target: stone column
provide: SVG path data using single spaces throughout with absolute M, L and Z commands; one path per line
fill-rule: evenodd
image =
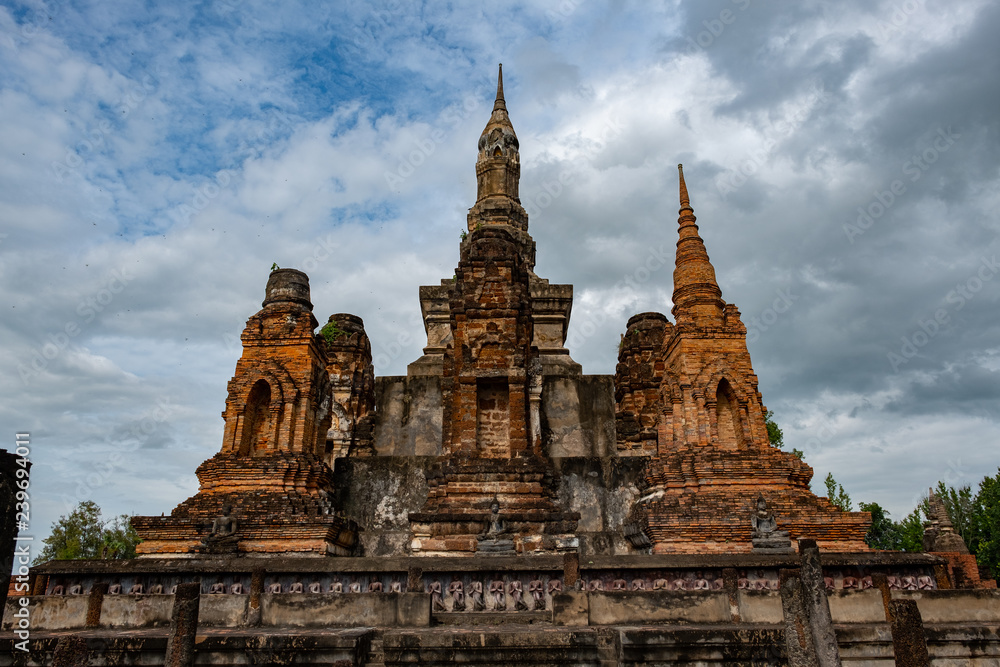
M 736 569 L 732 568 L 724 568 L 722 571 L 723 585 L 726 592 L 730 608 L 731 622 L 736 623 L 741 623 L 741 616 L 739 606 L 738 579 L 738 574 Z
M 44 595 L 46 592 L 49 579 L 49 575 L 45 574 L 38 574 L 33 576 L 31 586 L 31 595 Z
M 880 592 L 884 609 L 885 618 L 887 622 L 891 622 L 891 614 L 889 604 L 892 598 L 886 574 L 882 573 L 874 573 L 872 577 L 874 587 Z
M 951 580 L 949 577 L 947 564 L 936 564 L 934 567 L 934 571 L 936 582 L 938 589 L 949 589 L 953 588 Z
M 800 577 L 803 594 L 810 621 L 810 627 L 819 667 L 840 667 L 841 661 L 825 586 L 819 551 L 815 540 L 809 539 L 798 540 L 800 559 Z
M 410 567 L 408 570 L 406 592 L 425 593 L 424 587 L 422 567 Z
M 819 667 L 812 636 L 806 598 L 803 592 L 798 570 L 784 569 L 779 572 L 779 585 L 784 621 L 784 637 L 787 659 L 789 667 Z
M 20 490 L 17 485 L 16 470 L 21 469 L 17 462 L 19 457 L 0 448 L 0 518 L 0 572 L 4 573 L 3 578 L 3 584 L 0 588 L 0 617 L 5 607 L 8 590 L 7 580 L 9 575 L 12 571 L 14 560 L 15 539 L 17 532 L 15 517 L 17 500 L 16 493 Z M 32 544 L 25 542 L 21 544 Z
M 891 619 L 890 624 L 892 635 L 895 664 L 899 667 L 929 667 L 930 661 L 920 613 L 915 600 L 891 600 L 889 606 Z
M 541 436 L 541 397 L 543 386 L 542 369 L 541 364 L 536 358 L 531 365 L 529 376 L 529 448 L 536 453 L 541 453 L 542 449 Z
M 179 584 L 176 590 L 171 621 L 170 633 L 168 637 L 165 661 L 165 667 L 190 667 L 194 666 L 195 650 L 195 641 L 197 629 L 201 589 L 201 584 L 197 582 Z
M 259 567 L 252 570 L 249 594 L 249 602 L 245 622 L 247 626 L 255 627 L 260 625 L 262 612 L 260 607 L 264 584 L 264 568 Z
M 564 590 L 568 591 L 575 587 L 579 579 L 579 573 L 580 569 L 579 562 L 579 553 L 575 551 L 563 554 L 563 574 L 564 580 L 563 582 Z
M 108 590 L 109 584 L 105 582 L 95 582 L 90 589 L 86 618 L 85 627 L 90 628 L 99 628 L 101 615 L 103 599 Z

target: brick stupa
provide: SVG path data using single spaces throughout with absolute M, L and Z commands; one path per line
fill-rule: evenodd
M 443 454 L 428 473 L 429 496 L 422 510 L 410 514 L 414 551 L 425 553 L 482 552 L 482 536 L 490 519 L 490 507 L 495 502 L 505 525 L 503 540 L 509 542 L 510 553 L 554 551 L 578 546 L 573 534 L 580 514 L 561 509 L 557 504 L 555 471 L 542 449 L 540 413 L 542 361 L 573 374 L 581 372 L 561 347 L 569 312 L 554 318 L 561 331 L 558 349 L 536 343 L 536 317 L 542 328 L 553 320 L 540 293 L 563 290 L 571 295 L 571 286 L 551 286 L 534 274 L 535 244 L 528 232 L 528 217 L 519 200 L 519 144 L 505 105 L 501 69 L 492 114 L 478 141 L 477 200 L 467 216 L 468 231 L 460 246 L 460 260 L 453 279 L 442 281 L 439 310 L 448 327 L 435 360 L 424 357 L 410 372 L 440 374 L 443 399 Z
M 346 365 L 350 378 L 341 383 L 352 387 L 358 374 L 363 385 L 366 368 L 354 373 L 358 364 L 337 360 L 336 351 L 363 357 L 367 341 L 359 321 L 351 321 L 349 330 L 336 329 L 343 339 L 328 356 L 329 342 L 314 332 L 318 324 L 313 314 L 307 275 L 294 269 L 276 269 L 270 274 L 262 309 L 249 319 L 242 335 L 243 352 L 228 388 L 222 451 L 197 468 L 200 490 L 166 517 L 133 517 L 133 524 L 142 540 L 138 547 L 139 556 L 258 553 L 347 554 L 354 548 L 358 526 L 334 512 L 332 471 L 327 459 L 333 387 L 328 366 L 337 371 Z
M 630 318 L 622 343 L 615 377 L 619 454 L 648 456 L 647 487 L 634 506 L 625 529 L 635 547 L 651 547 L 654 553 L 752 552 L 751 520 L 757 498 L 762 497 L 781 530 L 791 532 L 791 538 L 810 537 L 826 550 L 852 552 L 869 550 L 863 539 L 871 522 L 868 512 L 845 512 L 809 491 L 812 468 L 797 457 L 769 445 L 764 408 L 746 344 L 746 330 L 735 305 L 724 302 L 689 200 L 683 169 L 679 165 L 680 209 L 672 310 L 674 325 L 659 313 L 643 313 Z

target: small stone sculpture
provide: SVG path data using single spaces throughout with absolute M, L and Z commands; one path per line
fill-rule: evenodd
M 443 601 L 442 594 L 442 586 L 440 581 L 434 580 L 429 583 L 428 590 L 432 597 L 432 611 L 446 611 Z
M 452 600 L 452 611 L 465 611 L 465 597 L 464 584 L 459 578 L 457 574 L 452 576 L 452 580 L 448 587 L 448 592 Z
M 506 608 L 504 588 L 504 584 L 502 580 L 493 580 L 490 585 L 489 592 L 492 596 L 494 601 L 494 610 L 505 610 Z
M 237 521 L 231 516 L 232 506 L 227 501 L 222 508 L 222 515 L 213 520 L 209 533 L 202 541 L 198 550 L 202 552 L 213 553 L 231 553 L 237 551 L 239 539 Z
M 755 509 L 752 513 L 750 520 L 752 531 L 751 535 L 752 551 L 758 553 L 786 554 L 792 551 L 789 531 L 777 531 L 777 521 L 773 513 L 768 507 L 767 503 L 762 494 L 759 494 Z
M 470 595 L 473 605 L 473 611 L 483 611 L 485 608 L 485 601 L 483 595 L 483 586 L 482 582 L 478 580 L 474 580 L 470 585 Z
M 529 584 L 529 593 L 532 597 L 534 601 L 534 610 L 544 610 L 545 606 L 545 596 L 544 585 L 541 579 L 536 576 Z
M 494 497 L 490 506 L 490 514 L 486 522 L 484 531 L 477 536 L 477 551 L 493 555 L 515 555 L 516 551 L 513 540 L 506 536 L 507 532 L 506 524 L 500 517 L 499 513 L 500 505 L 498 499 Z
M 507 589 L 508 594 L 510 595 L 516 610 L 521 611 L 525 611 L 529 609 L 523 598 L 523 592 L 522 583 L 516 579 L 509 582 Z

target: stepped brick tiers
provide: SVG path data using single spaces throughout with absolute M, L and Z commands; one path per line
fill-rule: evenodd
M 335 512 L 332 502 L 332 470 L 328 464 L 327 437 L 331 422 L 332 385 L 328 368 L 341 369 L 337 355 L 328 360 L 324 339 L 313 332 L 319 326 L 312 312 L 307 275 L 292 269 L 277 269 L 270 274 L 262 310 L 249 319 L 242 335 L 244 351 L 229 386 L 222 451 L 198 467 L 199 493 L 177 507 L 169 517 L 135 517 L 132 522 L 142 540 L 137 551 L 141 556 L 228 553 L 351 553 L 356 539 L 357 525 Z M 367 342 L 359 321 L 352 321 L 351 339 Z
M 535 337 L 532 284 L 537 284 L 536 294 L 552 288 L 533 274 L 535 245 L 528 232 L 528 219 L 518 197 L 520 167 L 518 142 L 505 106 L 501 73 L 492 115 L 480 138 L 476 172 L 478 184 L 477 201 L 468 213 L 468 232 L 462 242 L 454 279 L 445 284 L 449 330 L 439 357 L 443 408 L 442 453 L 428 474 L 429 497 L 421 511 L 410 514 L 414 552 L 479 552 L 492 503 L 496 502 L 506 521 L 505 530 L 517 552 L 574 549 L 578 512 L 564 511 L 557 505 L 554 471 L 543 451 L 540 418 L 543 365 Z M 568 311 L 556 332 L 559 348 L 544 347 L 547 356 L 559 356 Z M 579 373 L 566 354 L 561 355 L 567 363 L 554 367 Z M 546 311 L 544 330 L 554 315 Z
M 704 244 L 698 232 L 683 173 L 679 165 L 680 210 L 672 311 L 675 324 L 659 313 L 644 313 L 630 318 L 622 343 L 615 379 L 620 454 L 649 456 L 645 488 L 631 511 L 627 531 L 635 547 L 650 546 L 654 553 L 726 553 L 754 551 L 749 518 L 756 513 L 757 498 L 779 518 L 780 528 L 794 539 L 808 537 L 832 551 L 867 551 L 864 538 L 870 523 L 869 514 L 843 512 L 808 489 L 813 470 L 797 457 L 769 445 L 764 408 L 746 344 L 746 329 L 735 306 L 724 302 Z
M 196 469 L 201 489 L 166 516 L 135 517 L 139 557 L 128 561 L 55 561 L 30 568 L 30 596 L 8 601 L 0 643 L 0 665 L 115 664 L 254 664 L 397 665 L 838 665 L 842 658 L 869 665 L 918 655 L 963 664 L 1000 664 L 1000 600 L 953 529 L 941 500 L 933 497 L 924 553 L 876 552 L 864 544 L 870 514 L 842 511 L 808 489 L 813 470 L 803 461 L 769 444 L 763 405 L 738 308 L 725 302 L 699 231 L 681 169 L 678 236 L 665 224 L 655 234 L 665 243 L 677 239 L 672 314 L 640 313 L 627 320 L 614 375 L 586 375 L 566 347 L 573 301 L 573 286 L 553 284 L 535 274 L 535 245 L 519 195 L 520 145 L 508 113 L 501 71 L 493 109 L 477 143 L 476 192 L 452 277 L 418 290 L 427 345 L 401 376 L 375 376 L 371 342 L 358 315 L 338 312 L 319 328 L 305 274 L 289 268 L 271 271 L 262 308 L 246 322 L 242 354 L 228 388 L 222 449 Z M 9 660 L 22 602 L 31 613 L 32 658 Z

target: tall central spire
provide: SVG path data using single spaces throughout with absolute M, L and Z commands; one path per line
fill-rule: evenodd
M 499 66 L 496 100 L 494 106 L 494 111 L 501 109 L 506 112 L 505 102 L 503 92 L 502 62 Z
M 477 214 L 469 220 L 470 232 L 476 224 L 506 224 L 527 231 L 527 217 L 519 201 L 519 178 L 520 174 L 519 143 L 508 114 L 504 97 L 502 70 L 501 64 L 498 74 L 496 98 L 490 118 L 478 141 L 478 157 L 476 166 L 477 182 L 477 200 L 473 211 Z
M 679 229 L 674 277 L 673 306 L 672 312 L 677 324 L 691 323 L 703 326 L 718 326 L 722 323 L 724 303 L 721 298 L 721 291 L 717 283 L 715 273 L 703 241 L 699 235 L 695 217 L 690 201 L 684 177 L 682 165 L 678 165 L 680 204 L 678 223 Z

